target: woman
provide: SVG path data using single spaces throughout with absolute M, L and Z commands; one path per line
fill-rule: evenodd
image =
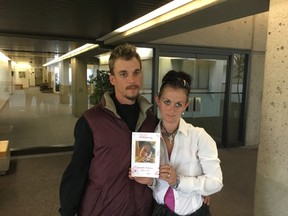
M 159 108 L 161 119 L 155 131 L 162 134 L 161 141 L 160 164 L 159 175 L 159 179 L 143 178 L 135 178 L 136 181 L 143 184 L 148 184 L 153 191 L 153 196 L 157 203 L 154 210 L 153 215 L 157 216 L 161 215 L 165 216 L 172 215 L 210 215 L 209 207 L 203 202 L 205 197 L 220 191 L 223 186 L 222 181 L 222 173 L 218 156 L 217 147 L 215 141 L 207 134 L 203 128 L 199 128 L 185 122 L 181 117 L 182 113 L 185 111 L 189 104 L 189 98 L 190 88 L 192 77 L 186 73 L 172 70 L 167 73 L 163 78 L 159 93 L 154 99 Z

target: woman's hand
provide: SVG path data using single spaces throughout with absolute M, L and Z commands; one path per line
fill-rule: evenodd
M 159 178 L 167 182 L 170 186 L 174 186 L 176 184 L 177 176 L 176 170 L 175 170 L 173 166 L 167 165 L 163 165 L 161 166 L 160 167 L 159 174 Z
M 152 186 L 153 182 L 153 178 L 147 177 L 132 177 L 131 174 L 131 168 L 129 168 L 129 172 L 128 175 L 129 179 L 134 180 L 137 182 L 141 184 L 146 184 L 150 186 Z

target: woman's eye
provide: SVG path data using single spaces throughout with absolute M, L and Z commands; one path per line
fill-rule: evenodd
M 182 104 L 181 103 L 177 103 L 176 102 L 175 107 L 180 108 L 178 107 L 182 107 Z
M 164 104 L 169 105 L 171 104 L 171 101 L 169 100 L 164 100 Z

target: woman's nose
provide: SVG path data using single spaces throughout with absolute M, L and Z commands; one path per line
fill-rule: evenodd
M 175 109 L 174 105 L 170 104 L 168 109 L 170 110 L 168 111 L 174 111 Z

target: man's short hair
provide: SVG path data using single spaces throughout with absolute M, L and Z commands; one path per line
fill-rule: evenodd
M 114 68 L 115 62 L 117 59 L 130 60 L 135 57 L 138 61 L 140 65 L 140 69 L 142 69 L 142 64 L 141 59 L 139 55 L 136 50 L 136 48 L 134 45 L 126 43 L 122 44 L 121 44 L 115 47 L 111 53 L 109 59 L 109 66 L 110 74 L 114 75 Z

